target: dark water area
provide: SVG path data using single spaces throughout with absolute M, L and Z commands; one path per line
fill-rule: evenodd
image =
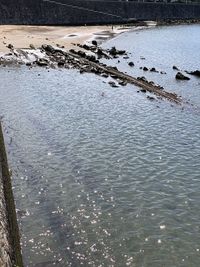
M 192 76 L 190 81 L 175 81 L 175 72 L 171 66 L 176 65 L 183 70 L 191 70 L 200 69 L 200 25 L 187 26 L 166 27 L 126 33 L 105 43 L 103 47 L 115 46 L 120 49 L 127 49 L 130 53 L 130 59 L 111 60 L 109 64 L 117 65 L 119 69 L 126 71 L 134 76 L 144 76 L 164 86 L 168 90 L 181 94 L 183 98 L 189 100 L 194 106 L 179 106 L 163 100 L 149 101 L 144 93 L 137 93 L 137 88 L 132 85 L 115 88 L 109 86 L 106 79 L 92 74 L 80 74 L 75 70 L 48 70 L 40 68 L 29 69 L 25 67 L 0 68 L 0 113 L 2 117 L 10 167 L 12 171 L 13 186 L 20 225 L 23 254 L 25 266 L 35 267 L 56 266 L 60 267 L 73 266 L 113 266 L 154 267 L 169 266 L 198 267 L 200 260 L 200 242 L 199 238 L 200 226 L 200 111 L 200 79 Z M 168 73 L 164 75 L 157 73 L 143 72 L 139 66 L 155 67 Z M 129 60 L 136 64 L 132 69 L 128 65 Z

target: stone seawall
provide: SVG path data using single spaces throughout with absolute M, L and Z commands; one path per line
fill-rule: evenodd
M 0 126 L 0 267 L 23 267 L 21 252 L 20 248 L 19 233 L 16 217 L 16 214 L 11 182 L 8 166 L 3 136 L 1 125 Z
M 140 3 L 121 1 L 95 1 L 87 0 L 83 1 L 79 0 L 74 1 L 70 0 L 14 0 L 0 0 L 0 24 L 22 24 L 45 25 L 75 25 L 94 24 L 117 23 L 121 23 L 126 21 L 130 18 L 134 18 L 140 20 L 157 20 L 180 19 L 200 19 L 200 4 L 177 4 L 167 3 L 169 4 L 161 3 Z

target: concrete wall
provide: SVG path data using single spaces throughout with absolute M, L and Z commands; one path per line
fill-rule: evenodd
M 1 124 L 0 125 L 0 267 L 21 267 L 23 266 L 20 246 L 19 233 L 16 217 L 16 214 L 11 182 L 8 167 L 6 154 Z
M 200 19 L 200 4 L 195 5 L 154 3 L 145 3 L 123 2 L 110 1 L 106 2 L 98 1 L 91 1 L 87 0 L 83 1 L 79 0 L 74 1 L 70 0 L 54 0 L 50 3 L 42 0 L 0 0 L 0 24 L 33 24 L 38 25 L 42 24 L 47 25 L 76 25 L 110 23 L 119 23 L 129 18 L 135 18 L 141 20 L 155 20 L 178 19 Z M 109 14 L 96 13 L 67 6 L 65 5 L 73 5 L 97 11 L 104 12 Z M 63 5 L 52 3 L 56 1 L 63 4 Z M 116 15 L 115 17 L 108 14 Z

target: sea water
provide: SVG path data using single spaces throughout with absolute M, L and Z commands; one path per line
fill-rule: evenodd
M 63 267 L 74 266 L 159 267 L 163 266 L 176 267 L 198 267 L 200 260 L 200 116 L 200 79 L 191 75 L 189 81 L 176 81 L 175 76 L 177 72 L 171 68 L 175 65 L 183 71 L 200 69 L 200 25 L 183 26 L 163 27 L 125 33 L 103 44 L 104 48 L 115 46 L 128 52 L 129 59 L 119 58 L 105 62 L 136 77 L 143 76 L 163 86 L 165 90 L 175 92 L 182 97 L 184 104 L 180 106 L 165 100 L 149 101 L 144 93 L 138 93 L 138 88 L 132 85 L 115 88 L 109 86 L 108 79 L 89 74 L 81 74 L 76 70 L 32 68 L 24 67 L 0 68 L 0 112 L 3 124 L 9 163 L 12 173 L 12 180 L 21 235 L 22 250 L 25 266 L 36 267 L 54 266 Z M 145 72 L 139 68 L 145 66 L 149 68 L 153 67 L 167 74 Z M 132 60 L 136 66 L 131 68 L 127 63 Z

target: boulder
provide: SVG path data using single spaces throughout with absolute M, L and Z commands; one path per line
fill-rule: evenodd
M 96 40 L 93 40 L 92 43 L 95 47 L 96 46 L 98 45 Z
M 178 72 L 175 77 L 176 79 L 181 80 L 190 80 L 190 78 L 184 75 L 180 72 Z
M 129 62 L 128 64 L 131 68 L 132 66 L 133 68 L 134 64 L 133 62 Z

